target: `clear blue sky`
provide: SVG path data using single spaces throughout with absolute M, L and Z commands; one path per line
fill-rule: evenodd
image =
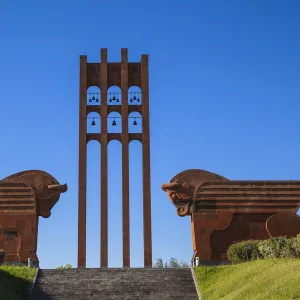
M 75 1 L 30 1 L 2 1 L 0 5 L 0 76 L 1 104 L 0 135 L 2 143 L 0 151 L 1 163 L 0 178 L 27 169 L 42 169 L 52 174 L 62 183 L 68 182 L 69 190 L 55 206 L 49 219 L 40 219 L 38 253 L 42 268 L 51 268 L 68 263 L 77 266 L 77 214 L 79 55 L 87 55 L 90 62 L 99 61 L 100 48 L 108 48 L 109 61 L 120 61 L 120 47 L 128 47 L 130 61 L 139 61 L 141 53 L 149 54 L 150 71 L 151 157 L 153 236 L 153 258 L 160 257 L 166 259 L 172 256 L 182 260 L 190 261 L 192 254 L 190 218 L 179 218 L 160 186 L 184 169 L 199 168 L 220 174 L 230 179 L 300 179 L 299 99 L 300 63 L 300 5 L 299 1 L 254 0 L 244 1 Z M 109 167 L 109 267 L 122 266 L 121 195 L 121 145 L 114 141 L 110 146 Z M 98 267 L 100 263 L 100 240 L 99 145 L 92 143 L 88 145 L 88 167 L 87 266 Z M 131 222 L 132 266 L 143 266 L 142 230 L 141 147 L 137 142 L 130 145 L 131 173 Z

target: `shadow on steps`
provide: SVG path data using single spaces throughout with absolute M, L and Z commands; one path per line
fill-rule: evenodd
M 21 300 L 28 299 L 30 294 L 30 289 L 32 282 L 28 280 L 23 279 L 10 274 L 9 273 L 2 270 L 0 270 L 0 300 Z M 46 297 L 45 293 L 41 296 Z M 49 299 L 47 298 L 42 298 L 45 299 Z M 49 300 L 51 299 L 50 297 Z

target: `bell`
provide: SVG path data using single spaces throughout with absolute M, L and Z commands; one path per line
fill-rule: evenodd
M 117 98 L 116 102 L 120 102 L 121 101 Z
M 140 102 L 140 100 L 141 99 L 137 98 L 137 102 Z
M 112 102 L 112 98 L 111 99 L 110 97 L 109 102 Z
M 133 125 L 136 126 L 137 124 L 136 120 L 134 120 Z
M 94 101 L 95 100 L 95 96 L 93 94 L 92 100 Z
M 94 120 L 94 117 L 91 124 L 93 126 L 97 125 L 96 124 Z
M 99 102 L 99 100 L 100 99 L 96 98 L 96 102 Z
M 90 97 L 89 102 L 92 102 L 91 98 Z
M 116 97 L 114 95 L 112 99 L 114 102 L 116 99 Z
M 112 123 L 112 126 L 116 126 L 117 125 L 115 119 Z
M 131 97 L 130 102 L 133 102 L 133 99 Z
M 136 100 L 137 99 L 135 95 L 134 94 L 133 100 Z

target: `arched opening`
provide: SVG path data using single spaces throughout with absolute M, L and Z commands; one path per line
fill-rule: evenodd
M 107 94 L 107 104 L 110 105 L 121 105 L 122 101 L 121 89 L 117 86 L 112 86 L 108 89 Z
M 87 100 L 86 104 L 89 105 L 100 105 L 101 103 L 101 97 L 100 88 L 96 86 L 90 86 L 87 91 Z
M 130 240 L 131 262 L 131 267 L 143 267 L 144 261 L 144 251 L 143 247 L 137 247 L 137 245 L 144 245 L 143 234 L 143 188 L 142 165 L 142 144 L 138 141 L 135 140 L 130 142 L 129 147 L 129 159 L 130 163 L 129 172 L 130 189 L 129 193 L 130 201 Z
M 101 150 L 100 143 L 97 141 L 93 140 L 88 142 L 87 147 L 87 209 L 86 230 L 86 248 L 87 267 L 98 267 L 100 264 L 100 216 L 100 194 L 101 176 L 100 172 L 101 164 Z
M 122 131 L 122 119 L 120 114 L 116 112 L 112 112 L 108 115 L 107 120 L 107 132 L 110 133 L 121 133 Z
M 128 104 L 131 105 L 141 105 L 142 103 L 142 96 L 141 89 L 137 86 L 131 86 L 128 90 Z
M 99 114 L 95 112 L 90 112 L 92 113 L 89 113 L 86 119 L 87 121 L 87 133 L 100 133 L 101 131 L 101 119 Z
M 111 140 L 108 145 L 108 211 L 108 263 L 109 267 L 122 267 L 122 161 L 121 146 L 120 142 L 116 140 Z
M 137 112 L 133 112 L 129 114 L 128 119 L 128 132 L 131 133 L 142 133 L 142 116 Z

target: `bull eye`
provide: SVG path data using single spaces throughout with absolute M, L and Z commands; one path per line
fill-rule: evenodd
M 173 199 L 171 200 L 175 200 L 177 195 L 176 194 L 175 192 L 171 192 L 170 195 L 170 197 Z
M 43 184 L 39 184 L 37 187 L 38 190 L 40 190 L 44 189 L 44 185 Z

